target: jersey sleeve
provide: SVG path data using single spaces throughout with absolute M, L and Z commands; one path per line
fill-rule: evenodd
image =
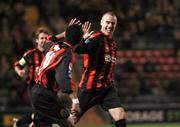
M 54 42 L 58 42 L 60 40 L 58 39 L 53 35 L 49 35 L 47 38 L 47 40 Z
M 32 52 L 26 51 L 28 52 L 25 52 L 23 56 L 20 60 L 20 61 L 23 65 L 24 66 L 26 64 L 30 64 L 30 61 L 32 57 Z
M 53 35 L 49 35 L 47 38 L 47 39 L 43 46 L 44 52 L 45 54 L 49 51 L 50 47 L 51 47 L 55 44 L 62 45 L 62 41 L 61 43 L 60 39 L 57 38 Z
M 97 50 L 99 46 L 101 41 L 103 41 L 103 34 L 100 32 L 97 32 L 93 33 L 89 39 L 83 40 L 82 40 L 80 45 L 79 45 L 75 48 L 75 52 L 78 54 L 88 54 L 95 53 Z
M 24 67 L 22 66 L 26 65 L 27 62 L 26 61 L 23 57 L 18 61 L 17 60 L 14 64 L 14 68 L 15 66 Z
M 30 55 L 29 51 L 28 51 L 24 53 L 22 58 L 14 63 L 14 68 L 16 66 L 23 67 L 29 63 L 30 62 L 28 62 L 31 56 L 30 57 L 31 53 Z
M 99 44 L 96 38 L 91 38 L 93 39 L 87 39 L 82 41 L 80 45 L 79 45 L 75 48 L 75 52 L 78 54 L 88 54 L 92 53 L 97 50 Z

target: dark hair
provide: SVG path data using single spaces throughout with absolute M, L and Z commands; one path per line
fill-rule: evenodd
M 80 42 L 82 38 L 83 34 L 82 27 L 79 25 L 75 24 L 73 25 L 72 25 L 68 27 L 67 27 L 65 36 L 65 40 L 72 45 L 74 45 Z

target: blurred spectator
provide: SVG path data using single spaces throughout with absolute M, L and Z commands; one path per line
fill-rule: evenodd
M 153 83 L 149 85 L 152 85 L 150 87 L 152 94 L 153 95 L 157 96 L 161 96 L 165 95 L 165 91 L 162 86 L 160 80 L 156 79 L 155 79 L 151 82 Z
M 138 28 L 138 34 L 139 36 L 143 36 L 147 35 L 147 31 L 146 28 L 147 30 L 146 25 L 144 20 L 140 20 L 137 22 Z
M 10 88 L 11 84 L 12 86 L 14 82 L 16 82 L 15 78 L 13 77 L 15 77 L 15 73 L 13 73 L 13 69 L 10 67 L 12 67 L 11 64 L 10 60 L 11 62 L 11 57 L 8 58 L 7 56 L 3 55 L 1 56 L 0 57 L 0 66 L 2 67 L 0 73 L 0 86 L 6 88 Z
M 129 59 L 127 57 L 125 60 L 124 58 L 122 65 L 121 64 L 122 68 L 121 66 L 123 72 L 131 72 L 129 73 L 133 72 L 136 72 L 137 71 L 136 68 L 135 64 Z
M 14 107 L 15 108 L 21 105 L 23 101 L 22 102 L 22 98 L 21 100 L 17 93 L 17 89 L 15 87 L 11 87 L 9 93 L 9 99 L 6 106 L 9 107 Z
M 148 73 L 151 72 L 156 72 L 156 63 L 152 61 L 150 56 L 147 56 L 145 63 L 143 65 L 143 71 Z
M 33 35 L 32 34 L 30 31 L 32 30 L 28 29 L 28 28 L 25 24 L 24 27 L 18 26 L 20 25 L 15 25 L 13 30 L 12 31 L 13 47 L 13 53 L 17 55 L 19 57 L 21 57 L 19 56 L 28 49 L 32 48 L 32 36 L 29 36 L 29 34 Z
M 179 30 L 175 30 L 174 35 L 173 41 L 174 47 L 173 45 L 174 49 L 173 47 L 174 51 L 174 57 L 177 57 L 180 52 L 179 53 L 180 49 L 180 30 L 178 29 Z
M 128 50 L 132 49 L 133 41 L 133 40 L 130 33 L 128 31 L 124 31 L 126 32 L 123 32 L 123 37 L 121 42 L 122 46 L 121 49 Z
M 139 87 L 140 91 L 139 94 L 142 95 L 151 95 L 152 93 L 150 89 L 151 88 L 147 82 L 146 82 L 144 77 L 139 76 L 139 78 L 138 78 L 140 82 L 140 86 Z
M 24 20 L 23 17 L 25 13 L 25 6 L 23 2 L 18 2 L 14 3 L 12 7 L 12 11 L 10 12 L 12 12 L 11 19 L 12 17 L 11 21 L 13 21 L 13 25 L 18 24 L 19 25 L 23 25 L 24 24 Z
M 170 82 L 166 89 L 166 93 L 170 96 L 174 96 L 172 97 L 178 96 L 179 98 L 180 94 L 180 87 L 178 79 L 174 80 L 170 81 Z
M 134 77 L 130 79 L 128 85 L 128 89 L 129 91 L 128 96 L 134 97 L 140 95 L 140 81 L 136 78 L 138 77 Z
M 150 25 L 151 31 L 151 35 L 157 38 L 161 38 L 165 36 L 168 36 L 169 35 L 168 31 L 169 33 L 169 27 L 165 22 L 163 19 L 162 15 L 156 14 L 151 17 L 152 19 L 151 18 L 152 21 Z

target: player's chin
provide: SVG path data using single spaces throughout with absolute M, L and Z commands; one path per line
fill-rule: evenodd
M 113 33 L 111 32 L 106 32 L 105 35 L 107 36 L 109 36 Z

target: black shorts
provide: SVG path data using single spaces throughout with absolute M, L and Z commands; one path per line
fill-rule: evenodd
M 120 99 L 114 88 L 108 88 L 104 89 L 91 89 L 93 90 L 79 89 L 78 92 L 78 100 L 79 98 L 81 112 L 77 115 L 80 117 L 90 108 L 95 105 L 99 105 L 101 106 L 103 110 L 108 111 L 108 109 L 119 107 L 123 107 L 121 105 Z
M 35 111 L 35 121 L 36 121 L 40 123 L 46 123 L 46 125 L 51 125 L 53 123 L 59 123 L 59 122 L 60 119 L 64 119 L 68 117 L 69 115 L 69 111 L 64 107 L 61 104 L 56 93 L 53 92 L 44 88 L 40 85 L 34 85 L 32 89 L 31 90 L 32 101 L 33 107 Z

